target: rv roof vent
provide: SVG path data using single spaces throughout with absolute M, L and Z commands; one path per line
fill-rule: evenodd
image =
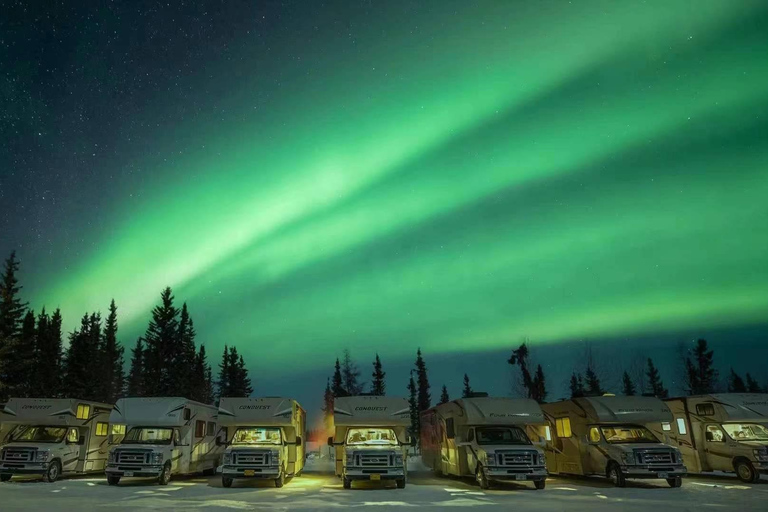
M 487 392 L 470 392 L 467 398 L 474 398 L 487 397 L 489 396 Z

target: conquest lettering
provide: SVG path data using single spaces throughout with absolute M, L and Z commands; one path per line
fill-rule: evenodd
M 239 409 L 254 410 L 262 410 L 269 409 L 272 407 L 269 405 L 243 405 L 239 406 Z
M 383 411 L 387 410 L 388 407 L 384 407 L 378 406 L 380 407 L 372 406 L 359 406 L 354 408 L 357 411 Z
M 39 410 L 48 409 L 52 407 L 52 405 L 22 405 L 21 409 L 35 409 Z

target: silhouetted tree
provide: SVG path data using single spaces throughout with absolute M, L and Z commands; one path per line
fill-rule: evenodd
M 360 395 L 363 391 L 364 385 L 359 382 L 360 372 L 356 364 L 353 360 L 349 349 L 345 349 L 343 353 L 343 357 L 341 365 L 341 372 L 343 380 L 343 386 L 349 395 L 352 396 Z
M 446 385 L 443 385 L 442 387 L 440 399 L 439 404 L 443 404 L 449 402 L 450 400 Z
M 92 331 L 96 320 L 95 314 L 90 316 L 86 313 L 82 318 L 79 330 L 75 329 L 69 336 L 69 346 L 65 356 L 63 387 L 64 391 L 63 395 L 68 397 L 84 399 L 93 399 L 94 381 L 93 375 L 95 371 L 94 364 L 97 360 L 98 352 L 98 342 L 94 343 L 94 335 Z
M 16 366 L 19 358 L 15 353 L 21 332 L 23 319 L 26 313 L 26 304 L 21 301 L 19 294 L 21 287 L 18 283 L 17 274 L 19 270 L 19 262 L 16 258 L 16 254 L 13 251 L 5 261 L 4 270 L 0 283 L 0 399 L 4 399 L 9 396 L 9 392 L 15 392 L 20 386 L 18 380 L 22 372 Z
M 240 355 L 237 362 L 235 375 L 237 384 L 235 388 L 233 396 L 244 397 L 249 397 L 253 392 L 252 384 L 243 356 Z M 235 350 L 235 346 L 231 349 Z
M 242 356 L 238 354 L 236 347 L 232 346 L 227 351 L 225 346 L 225 352 L 222 357 L 222 362 L 219 366 L 220 370 L 220 376 L 219 380 L 220 384 L 220 397 L 249 397 L 253 392 L 253 390 L 246 365 Z
M 752 393 L 759 393 L 764 392 L 761 388 L 757 381 L 748 373 L 746 375 L 746 384 L 747 392 Z M 767 390 L 765 392 L 768 392 L 768 388 Z
M 195 355 L 193 369 L 191 373 L 190 391 L 188 396 L 193 400 L 204 403 L 211 404 L 214 402 L 214 395 L 212 377 L 212 371 L 208 361 L 205 346 L 201 344 L 199 351 Z
M 691 395 L 707 394 L 714 391 L 717 374 L 713 364 L 713 350 L 708 350 L 707 341 L 703 339 L 699 339 L 693 349 L 689 351 L 689 356 L 685 359 L 686 369 L 686 380 L 688 392 Z
M 605 392 L 602 388 L 598 377 L 596 373 L 592 367 L 588 366 L 585 372 L 586 396 L 602 396 Z
M 134 348 L 132 350 L 132 355 L 129 374 L 127 384 L 127 396 L 132 397 L 140 397 L 145 396 L 144 376 L 146 372 L 144 370 L 144 352 L 143 339 L 139 337 Z
M 122 395 L 125 384 L 124 380 L 124 361 L 123 357 L 124 351 L 123 347 L 117 342 L 117 332 L 118 328 L 117 319 L 117 308 L 114 300 L 112 300 L 109 307 L 109 313 L 104 326 L 102 349 L 100 358 L 102 383 L 98 386 L 99 395 L 99 399 L 105 403 L 114 404 Z
M 584 397 L 586 392 L 584 386 L 582 375 L 577 373 L 573 373 L 570 380 L 570 386 L 571 398 Z
M 196 393 L 202 396 L 201 387 L 198 381 L 199 377 L 198 372 L 202 368 L 197 368 L 196 365 L 198 355 L 196 350 L 195 339 L 196 333 L 194 329 L 193 322 L 189 314 L 186 302 L 182 306 L 179 319 L 174 352 L 173 356 L 175 360 L 173 363 L 175 367 L 173 374 L 175 383 L 174 386 L 177 394 L 181 396 L 191 396 Z
M 538 365 L 533 376 L 529 369 L 529 351 L 526 341 L 519 348 L 513 351 L 511 356 L 508 360 L 509 365 L 519 365 L 521 372 L 523 385 L 527 393 L 527 397 L 535 400 L 540 403 L 543 403 L 547 394 L 544 374 L 541 365 Z
M 647 375 L 652 395 L 658 398 L 668 398 L 668 390 L 664 386 L 658 370 L 655 366 L 651 358 L 648 358 L 647 362 L 648 366 Z
M 330 383 L 330 379 L 327 379 L 327 382 L 323 397 L 323 404 L 322 408 L 324 417 L 324 421 L 326 428 L 330 427 L 334 411 L 334 396 L 331 387 Z
M 337 358 L 335 363 L 335 367 L 334 372 L 332 379 L 332 392 L 334 397 L 344 397 L 349 395 L 344 387 L 343 382 L 343 378 L 340 365 L 339 359 Z
M 409 400 L 408 398 L 411 425 L 410 430 L 412 435 L 420 445 L 420 434 L 419 430 L 420 422 L 420 415 L 418 401 L 418 390 L 416 382 L 414 379 L 414 371 L 412 370 L 410 374 L 409 382 L 407 387 L 409 394 Z
M 729 377 L 728 382 L 728 392 L 735 393 L 743 393 L 747 392 L 747 387 L 743 379 L 731 368 Z
M 375 355 L 375 360 L 373 363 L 373 368 L 371 388 L 371 394 L 377 396 L 384 396 L 386 390 L 385 377 L 386 373 L 382 369 L 382 365 L 378 353 Z
M 632 396 L 636 394 L 636 389 L 634 384 L 627 371 L 624 371 L 622 379 L 623 390 L 623 394 L 627 396 Z
M 11 339 L 9 345 L 11 349 L 5 359 L 7 363 L 5 380 L 9 396 L 22 397 L 29 397 L 33 391 L 33 386 L 35 374 L 36 336 L 36 319 L 33 310 L 26 310 L 22 323 L 21 331 L 18 335 Z
M 428 371 L 421 352 L 420 347 L 417 351 L 417 357 L 415 363 L 417 377 L 418 393 L 418 402 L 419 412 L 423 412 L 431 407 L 431 402 L 430 385 L 428 379 Z
M 154 307 L 152 311 L 152 316 L 144 337 L 144 360 L 145 374 L 144 379 L 146 396 L 173 396 L 179 394 L 175 387 L 179 380 L 176 374 L 179 370 L 174 363 L 180 360 L 182 352 L 178 332 L 178 309 L 173 305 L 174 297 L 170 287 L 166 287 L 161 294 L 161 304 Z
M 462 398 L 467 398 L 471 396 L 473 392 L 473 391 L 470 385 L 470 380 L 467 374 L 465 372 L 464 377 L 464 384 L 462 394 Z
M 218 391 L 218 398 L 231 396 L 229 395 L 230 385 L 230 375 L 231 377 L 229 350 L 228 347 L 225 343 L 221 361 L 218 366 L 219 367 L 219 371 L 217 383 Z

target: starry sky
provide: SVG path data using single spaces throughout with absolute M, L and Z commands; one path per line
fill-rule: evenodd
M 348 346 L 367 376 L 376 350 L 390 373 L 390 393 L 404 392 L 408 367 L 418 346 L 425 351 L 437 397 L 442 382 L 456 395 L 465 371 L 479 388 L 499 394 L 509 393 L 508 351 L 527 337 L 561 397 L 574 362 L 589 343 L 608 380 L 633 361 L 652 354 L 673 388 L 678 345 L 704 335 L 717 349 L 721 372 L 730 365 L 759 374 L 768 352 L 768 5 L 760 0 L 569 1 L 124 1 L 6 3 L 0 25 L 0 253 L 20 256 L 25 297 L 33 308 L 61 306 L 69 330 L 85 311 L 104 310 L 113 296 L 118 304 L 122 343 L 132 347 L 166 284 L 189 305 L 199 336 L 216 358 L 226 342 L 244 351 L 260 394 L 292 394 L 311 405 L 317 404 L 334 358 Z

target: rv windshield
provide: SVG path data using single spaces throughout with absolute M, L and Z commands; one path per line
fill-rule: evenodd
M 170 444 L 173 436 L 173 430 L 170 428 L 136 427 L 130 429 L 124 438 L 121 442 L 123 444 L 152 444 L 163 445 Z
M 234 435 L 232 444 L 243 444 L 247 445 L 254 444 L 273 444 L 278 445 L 282 444 L 281 432 L 279 428 L 270 428 L 248 427 L 246 428 L 238 428 Z
M 346 444 L 349 445 L 397 445 L 398 441 L 394 431 L 388 428 L 350 428 L 347 433 Z
M 530 445 L 531 441 L 527 436 L 524 431 L 516 427 L 484 427 L 476 429 L 476 435 L 477 443 L 481 445 Z
M 24 426 L 16 434 L 11 437 L 10 442 L 24 442 L 53 443 L 57 443 L 62 442 L 67 431 L 67 427 L 43 426 Z
M 768 441 L 768 427 L 758 424 L 751 423 L 747 424 L 723 424 L 722 426 L 731 438 L 737 441 Z
M 619 425 L 615 426 L 600 426 L 601 430 L 607 442 L 612 444 L 631 443 L 659 443 L 658 439 L 645 427 L 633 425 Z

